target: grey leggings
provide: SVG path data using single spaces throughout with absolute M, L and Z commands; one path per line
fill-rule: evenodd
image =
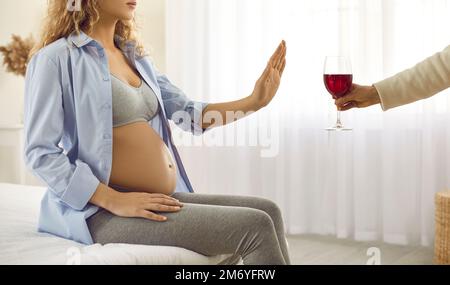
M 88 226 L 94 242 L 102 244 L 113 243 L 120 243 L 171 246 L 181 247 L 208 256 L 227 254 L 242 258 L 244 264 L 257 265 L 291 264 L 284 232 L 284 228 L 281 211 L 275 203 L 265 198 L 246 196 L 216 195 L 177 192 L 171 196 L 179 200 L 185 205 L 179 212 L 171 212 L 157 213 L 168 217 L 166 221 L 160 222 L 139 218 L 126 218 L 117 216 L 105 210 L 101 209 L 87 220 Z

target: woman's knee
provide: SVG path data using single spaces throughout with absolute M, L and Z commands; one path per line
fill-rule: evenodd
M 243 215 L 241 220 L 240 221 L 241 225 L 246 227 L 248 229 L 252 229 L 257 232 L 261 231 L 265 232 L 269 231 L 274 228 L 274 223 L 270 215 L 266 212 L 262 210 L 253 208 L 243 208 L 245 212 L 245 215 Z
M 257 198 L 256 202 L 257 204 L 257 208 L 265 212 L 271 217 L 274 222 L 278 222 L 275 220 L 281 219 L 282 217 L 282 213 L 280 208 L 277 203 L 271 200 L 264 198 L 260 197 L 262 198 Z

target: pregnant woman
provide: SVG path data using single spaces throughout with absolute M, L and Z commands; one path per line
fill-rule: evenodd
M 49 0 L 49 11 L 41 40 L 30 53 L 26 73 L 24 118 L 25 122 L 25 141 L 24 158 L 29 168 L 48 185 L 48 189 L 42 201 L 39 222 L 39 230 L 87 244 L 98 243 L 125 243 L 182 247 L 207 256 L 231 253 L 233 257 L 242 257 L 244 264 L 290 264 L 281 212 L 276 204 L 266 199 L 246 196 L 210 195 L 194 193 L 172 138 L 168 119 L 172 119 L 182 129 L 200 135 L 220 123 L 204 123 L 202 119 L 207 112 L 216 112 L 224 117 L 227 111 L 255 111 L 267 106 L 277 92 L 286 62 L 286 43 L 282 41 L 259 78 L 251 95 L 238 101 L 210 104 L 191 100 L 155 68 L 136 39 L 134 25 L 135 0 L 101 0 L 81 1 L 81 7 L 71 6 L 69 1 Z

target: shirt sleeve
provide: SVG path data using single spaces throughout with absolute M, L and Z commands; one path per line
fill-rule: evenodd
M 64 203 L 76 210 L 81 210 L 85 207 L 97 188 L 100 182 L 86 163 L 78 159 L 73 164 L 63 152 L 62 148 L 58 146 L 62 138 L 64 123 L 64 114 L 60 71 L 57 64 L 46 55 L 38 52 L 33 56 L 28 65 L 25 77 L 24 112 L 24 159 L 28 169 L 45 182 L 51 191 Z
M 170 82 L 166 75 L 163 74 L 154 68 L 161 93 L 162 98 L 168 119 L 171 119 L 179 127 L 185 131 L 189 131 L 196 136 L 201 135 L 212 129 L 213 128 L 202 129 L 202 116 L 204 109 L 210 104 L 206 102 L 196 101 L 189 99 L 184 92 L 176 86 Z M 189 118 L 189 122 L 185 121 Z
M 389 109 L 414 102 L 419 100 L 428 98 L 450 87 L 450 45 L 442 51 L 437 53 L 412 67 L 380 82 L 373 84 L 380 96 L 382 109 L 386 111 Z

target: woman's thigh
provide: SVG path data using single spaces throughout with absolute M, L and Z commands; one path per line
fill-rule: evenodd
M 243 252 L 248 243 L 242 239 L 250 239 L 263 228 L 270 228 L 272 221 L 269 215 L 262 211 L 252 208 L 184 203 L 184 207 L 178 212 L 169 213 L 157 212 L 169 218 L 163 222 L 154 221 L 142 218 L 132 218 L 120 217 L 102 209 L 87 220 L 88 226 L 94 241 L 101 244 L 112 243 L 122 243 L 171 246 L 182 247 L 207 256 Z
M 274 222 L 278 222 L 282 215 L 280 209 L 276 203 L 268 199 L 260 197 L 255 196 L 233 195 L 208 194 L 192 193 L 180 192 L 176 192 L 171 196 L 185 203 L 201 204 L 218 205 L 224 206 L 243 207 L 247 207 L 261 210 L 269 214 L 274 220 Z

